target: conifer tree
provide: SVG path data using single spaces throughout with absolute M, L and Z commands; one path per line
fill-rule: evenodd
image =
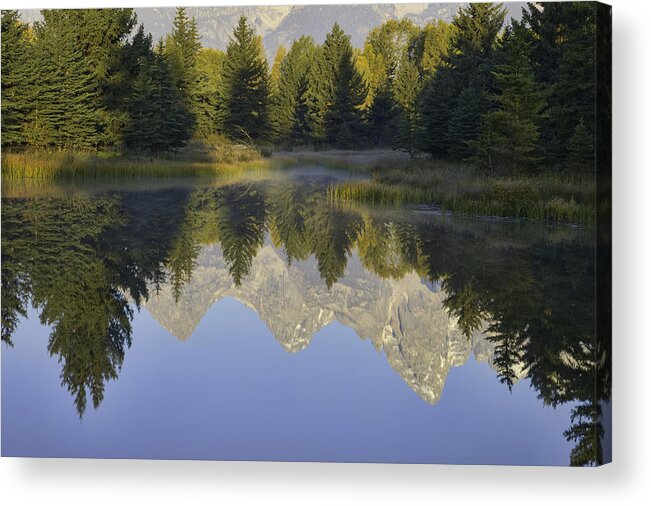
M 270 78 L 270 85 L 271 95 L 274 96 L 278 91 L 278 87 L 281 73 L 281 69 L 283 62 L 287 55 L 287 49 L 284 45 L 280 45 L 277 50 L 275 55 L 271 69 Z
M 419 129 L 421 133 L 417 141 L 420 150 L 434 157 L 441 158 L 447 155 L 449 146 L 448 142 L 450 138 L 448 125 L 451 113 L 456 103 L 454 80 L 454 70 L 445 67 L 438 70 L 435 76 L 424 89 L 419 98 L 420 120 Z
M 421 77 L 416 62 L 407 56 L 405 56 L 399 68 L 394 82 L 392 88 L 394 100 L 399 109 L 397 127 L 397 131 L 395 135 L 394 147 L 400 148 L 412 153 L 416 151 L 417 147 L 417 137 L 419 121 L 417 106 L 417 99 L 421 90 Z
M 484 95 L 492 90 L 492 76 L 493 58 L 498 34 L 503 24 L 505 11 L 502 4 L 472 3 L 460 9 L 453 21 L 455 29 L 455 37 L 450 53 L 445 62 L 445 72 L 437 72 L 422 96 L 422 106 L 423 150 L 435 156 L 451 155 L 455 157 L 465 156 L 467 143 L 476 139 L 479 133 L 481 116 L 488 111 L 490 104 L 483 99 Z M 461 103 L 462 92 L 470 87 L 475 88 L 477 95 L 473 105 Z
M 2 127 L 2 146 L 25 144 L 26 140 L 23 129 L 31 107 L 30 86 L 31 76 L 29 70 L 29 60 L 33 57 L 30 53 L 31 49 L 28 39 L 28 26 L 21 21 L 17 11 L 8 10 L 2 12 L 1 28 L 2 38 L 1 58 L 2 62 L 2 101 L 1 105 Z
M 584 119 L 581 116 L 572 136 L 569 140 L 567 146 L 567 153 L 566 168 L 572 172 L 581 173 L 588 173 L 595 170 L 594 140 L 594 136 L 590 134 L 585 125 Z
M 493 73 L 497 92 L 493 99 L 498 109 L 485 115 L 482 121 L 482 139 L 470 143 L 478 153 L 476 159 L 493 171 L 512 173 L 530 168 L 538 161 L 536 154 L 539 136 L 538 126 L 542 112 L 545 107 L 545 100 L 535 80 L 534 73 L 530 59 L 530 49 L 525 27 L 514 21 L 513 26 L 505 37 L 504 49 L 505 59 L 504 63 L 497 65 Z
M 199 93 L 202 86 L 201 79 L 197 69 L 197 61 L 201 46 L 195 17 L 189 18 L 186 7 L 177 7 L 175 16 L 172 31 L 167 37 L 164 45 L 166 58 L 169 63 L 174 86 L 178 89 L 187 107 L 191 112 L 194 122 L 202 114 Z M 203 124 L 201 129 L 206 130 Z
M 280 66 L 276 93 L 273 98 L 272 111 L 273 124 L 276 139 L 282 143 L 292 142 L 302 144 L 309 142 L 309 129 L 307 115 L 306 95 L 308 88 L 308 75 L 316 53 L 316 47 L 312 38 L 304 36 L 294 42 Z
M 450 107 L 447 119 L 447 129 L 444 134 L 446 139 L 447 151 L 448 156 L 454 159 L 463 160 L 470 156 L 474 152 L 469 144 L 476 140 L 480 133 L 482 112 L 488 108 L 486 101 L 482 95 L 482 90 L 473 84 L 470 84 L 461 90 L 456 99 L 454 105 Z
M 134 75 L 129 73 L 128 63 L 131 49 L 128 39 L 136 25 L 136 17 L 133 9 L 81 9 L 68 12 L 71 28 L 77 35 L 83 56 L 88 62 L 92 70 L 97 90 L 96 100 L 98 104 L 103 145 L 118 146 L 122 143 L 124 126 L 128 115 L 125 106 L 125 100 L 129 93 Z
M 584 125 L 590 136 L 595 137 L 596 65 L 596 6 L 588 2 L 546 2 L 541 10 L 537 4 L 529 3 L 527 9 L 523 9 L 523 19 L 531 33 L 533 58 L 536 63 L 536 78 L 547 93 L 549 109 L 541 128 L 541 137 L 546 165 L 561 167 L 567 154 L 567 141 L 572 137 L 579 118 L 584 118 Z
M 125 134 L 125 141 L 128 146 L 135 149 L 159 151 L 183 145 L 190 135 L 191 131 L 192 119 L 173 81 L 171 70 L 168 62 L 162 41 L 160 41 L 155 52 L 150 52 L 149 56 L 143 59 L 139 74 L 133 85 L 133 91 L 128 102 L 130 113 L 130 122 Z
M 362 125 L 361 107 L 364 101 L 366 90 L 361 77 L 354 64 L 350 36 L 346 35 L 337 23 L 326 37 L 324 44 L 318 54 L 315 63 L 311 68 L 308 95 L 310 126 L 313 139 L 316 143 L 326 143 L 342 147 L 349 147 L 359 142 L 359 135 Z
M 394 98 L 388 82 L 385 83 L 375 88 L 372 102 L 370 108 L 367 112 L 368 132 L 368 138 L 371 143 L 381 146 L 395 145 L 396 147 L 400 146 L 399 140 L 396 138 L 397 122 L 399 111 L 396 106 Z M 402 125 L 399 126 L 401 133 L 402 131 Z
M 255 34 L 255 30 L 247 24 L 246 17 L 241 16 L 228 46 L 223 66 L 223 73 L 220 93 L 221 103 L 220 113 L 221 127 L 226 134 L 236 139 L 261 139 L 269 135 L 269 120 L 268 113 L 270 86 L 268 71 L 268 66 L 262 45 L 261 38 Z
M 90 62 L 84 55 L 83 49 L 75 29 L 76 14 L 72 11 L 60 11 L 42 10 L 44 21 L 36 25 L 36 40 L 32 71 L 36 93 L 26 129 L 30 144 L 43 147 L 82 148 L 98 147 L 103 141 L 103 119 L 106 111 L 101 99 L 95 74 Z
M 225 58 L 225 53 L 219 50 L 207 48 L 202 48 L 197 57 L 196 65 L 197 75 L 197 83 L 195 91 L 194 107 L 195 121 L 195 135 L 200 138 L 206 138 L 215 133 L 218 128 L 218 121 L 220 103 L 219 100 L 219 93 L 222 76 L 221 71 L 223 62 Z

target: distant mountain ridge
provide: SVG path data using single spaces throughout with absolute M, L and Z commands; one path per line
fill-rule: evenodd
M 390 19 L 408 18 L 421 26 L 438 19 L 450 21 L 464 3 L 421 3 L 419 4 L 385 4 L 250 6 L 187 7 L 188 15 L 195 17 L 204 47 L 226 49 L 232 30 L 241 15 L 245 15 L 262 37 L 268 57 L 271 59 L 280 45 L 288 46 L 302 35 L 311 35 L 317 43 L 321 43 L 335 22 L 339 23 L 344 31 L 350 35 L 353 46 L 361 48 L 367 35 L 371 29 Z M 155 41 L 169 33 L 172 28 L 175 10 L 172 6 L 161 8 L 135 8 L 139 23 L 144 23 L 146 31 L 151 32 Z M 521 19 L 521 10 L 525 3 L 512 2 L 504 4 L 507 9 L 507 20 L 511 18 Z M 32 22 L 40 18 L 39 10 L 24 10 L 20 12 L 25 21 Z

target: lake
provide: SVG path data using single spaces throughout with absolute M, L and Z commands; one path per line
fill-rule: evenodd
M 595 228 L 449 215 L 427 206 L 396 208 L 366 206 L 334 201 L 327 189 L 338 181 L 365 176 L 313 166 L 225 179 L 80 181 L 38 185 L 3 185 L 2 207 L 2 456 L 556 465 L 591 465 L 595 454 L 609 461 L 608 418 L 610 387 L 598 374 L 609 360 L 607 349 L 595 338 Z

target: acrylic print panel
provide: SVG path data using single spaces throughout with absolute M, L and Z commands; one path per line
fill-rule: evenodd
M 590 1 L 541 4 L 414 4 L 14 11 L 2 12 L 2 456 L 594 466 L 611 461 L 610 282 L 610 7 Z

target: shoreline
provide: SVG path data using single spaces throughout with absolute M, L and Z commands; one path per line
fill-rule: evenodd
M 319 165 L 327 169 L 369 173 L 369 179 L 331 183 L 326 189 L 325 197 L 333 203 L 357 202 L 362 204 L 395 206 L 416 205 L 435 205 L 443 211 L 470 216 L 492 216 L 540 221 L 586 224 L 595 223 L 595 183 L 586 177 L 579 178 L 564 174 L 524 174 L 508 177 L 486 175 L 467 164 L 423 159 L 412 160 L 407 153 L 386 149 L 313 151 L 309 150 L 275 151 L 267 158 L 252 148 L 238 148 L 238 157 L 210 160 L 220 154 L 205 151 L 187 152 L 162 158 L 139 156 L 120 156 L 97 153 L 45 152 L 11 152 L 2 154 L 2 183 L 9 186 L 41 188 L 60 181 L 108 181 L 113 178 L 140 180 L 162 178 L 170 180 L 197 180 L 202 177 L 223 178 L 237 178 L 245 175 L 306 165 Z

